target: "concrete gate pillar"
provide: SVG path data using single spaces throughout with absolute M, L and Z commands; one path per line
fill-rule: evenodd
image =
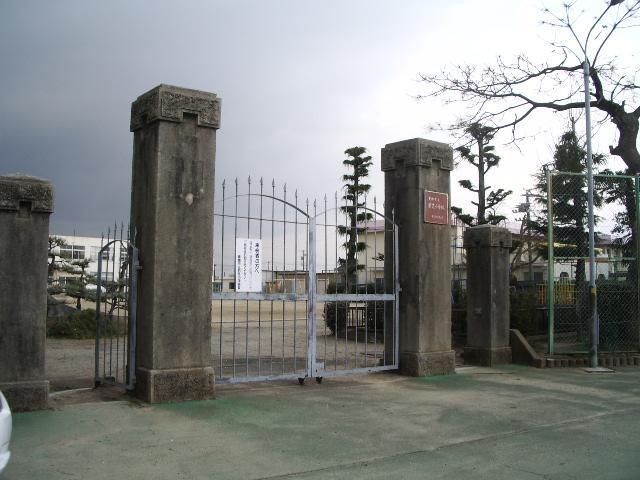
M 53 210 L 54 189 L 50 182 L 36 178 L 20 175 L 0 176 L 0 387 L 13 410 L 19 411 L 43 409 L 48 407 L 49 382 L 45 380 L 45 354 L 47 299 L 47 268 L 49 217 Z
M 132 188 L 132 218 L 141 266 L 138 279 L 136 350 L 136 395 L 149 403 L 208 398 L 214 393 L 214 374 L 211 365 L 211 288 L 213 261 L 213 213 L 216 131 L 219 127 L 221 100 L 215 94 L 165 85 L 160 85 L 137 98 L 131 109 L 131 129 L 134 133 Z
M 509 251 L 512 244 L 511 234 L 507 229 L 491 225 L 482 225 L 466 229 L 464 236 L 464 244 L 467 254 L 467 340 L 464 352 L 465 363 L 486 366 L 511 363 L 511 349 L 509 345 L 510 302 L 509 285 Z
M 451 238 L 449 214 L 450 172 L 453 168 L 453 155 L 450 145 L 418 138 L 387 144 L 382 150 L 382 169 L 385 174 L 385 215 L 390 218 L 394 214 L 398 229 L 400 298 L 399 305 L 399 349 L 400 371 L 404 374 L 414 376 L 446 374 L 453 373 L 455 368 L 455 355 L 451 347 L 451 271 L 450 248 Z M 387 259 L 392 257 L 391 241 L 385 241 Z M 387 270 L 386 279 L 392 278 Z

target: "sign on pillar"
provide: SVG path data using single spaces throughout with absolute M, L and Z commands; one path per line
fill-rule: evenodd
M 427 223 L 442 225 L 448 225 L 450 216 L 449 214 L 448 195 L 447 193 L 428 191 L 430 190 L 424 190 L 424 203 L 423 207 L 424 211 L 424 222 Z

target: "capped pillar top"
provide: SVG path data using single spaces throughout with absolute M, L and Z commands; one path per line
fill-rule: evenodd
M 3 176 L 0 176 L 0 210 L 6 210 L 19 211 L 21 203 L 27 202 L 31 204 L 31 211 L 49 213 L 53 212 L 54 192 L 54 187 L 49 181 L 39 178 L 17 173 Z
M 463 242 L 465 248 L 484 247 L 501 247 L 512 248 L 512 234 L 508 229 L 489 224 L 484 224 L 478 226 L 470 227 L 465 230 Z
M 132 104 L 130 130 L 134 131 L 150 123 L 160 120 L 182 123 L 184 113 L 196 114 L 198 118 L 197 122 L 198 126 L 218 129 L 220 125 L 221 107 L 221 99 L 213 93 L 189 89 L 162 84 L 139 96 Z
M 434 161 L 438 162 L 440 170 L 453 170 L 453 151 L 450 145 L 440 142 L 433 141 L 421 138 L 415 138 L 407 140 L 386 144 L 381 152 L 382 164 L 382 171 L 388 171 L 395 170 L 398 162 L 402 162 L 404 167 L 415 166 L 421 166 L 431 168 Z

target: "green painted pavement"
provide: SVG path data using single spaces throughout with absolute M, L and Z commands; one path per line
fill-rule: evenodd
M 55 410 L 14 415 L 13 458 L 2 479 L 86 479 L 143 478 L 164 479 L 353 478 L 385 478 L 564 479 L 640 479 L 640 369 L 622 369 L 614 374 L 587 374 L 579 370 L 539 370 L 510 366 L 497 369 L 464 368 L 456 375 L 412 379 L 385 374 L 326 380 L 322 383 L 219 387 L 217 400 L 151 406 L 125 401 L 69 405 Z

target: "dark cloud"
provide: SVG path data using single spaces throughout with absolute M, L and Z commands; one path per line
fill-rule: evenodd
M 14 0 L 2 2 L 0 21 L 0 173 L 20 171 L 52 180 L 57 189 L 56 212 L 52 218 L 52 229 L 58 233 L 98 234 L 105 226 L 128 218 L 131 150 L 132 139 L 128 130 L 131 101 L 160 82 L 216 92 L 223 98 L 223 120 L 218 142 L 217 179 L 249 176 L 273 178 L 314 198 L 338 189 L 343 149 L 360 143 L 370 148 L 377 162 L 380 146 L 400 138 L 379 134 L 390 122 L 401 124 L 404 119 L 390 120 L 379 112 L 394 105 L 382 105 L 380 95 L 389 79 L 406 59 L 404 52 L 417 49 L 416 40 L 441 9 L 432 2 L 413 1 L 389 3 L 385 1 L 321 2 L 278 1 L 108 2 L 65 1 L 43 2 Z M 400 91 L 397 102 L 412 102 L 406 91 Z M 376 166 L 372 181 L 380 185 L 381 176 Z M 422 132 L 424 124 L 417 124 L 414 132 Z

